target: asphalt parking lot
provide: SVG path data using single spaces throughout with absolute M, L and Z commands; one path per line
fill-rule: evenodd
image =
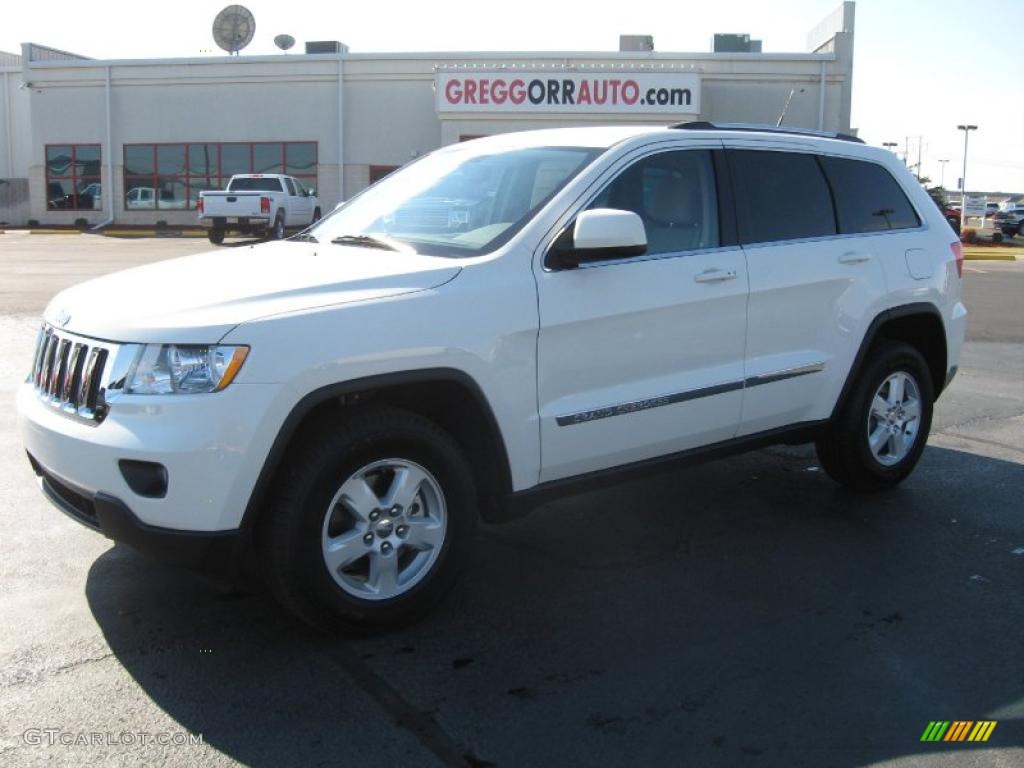
M 71 522 L 41 497 L 17 436 L 12 394 L 26 372 L 42 306 L 54 292 L 92 274 L 207 249 L 206 241 L 0 234 L 0 721 L 0 760 L 3 764 L 447 766 L 654 766 L 1012 766 L 1024 761 L 1024 262 L 968 262 L 964 277 L 970 324 L 960 374 L 938 403 L 929 446 L 915 474 L 897 491 L 864 497 L 846 494 L 827 480 L 808 447 L 780 447 L 556 501 L 515 523 L 481 531 L 474 562 L 458 588 L 431 616 L 405 631 L 370 638 L 330 639 L 299 627 L 265 596 L 220 588 L 190 574 L 157 565 Z M 932 720 L 997 720 L 991 739 L 984 744 L 919 741 Z M 103 734 L 103 743 L 71 746 L 25 743 L 28 728 Z M 203 734 L 199 745 L 129 744 L 125 734 Z

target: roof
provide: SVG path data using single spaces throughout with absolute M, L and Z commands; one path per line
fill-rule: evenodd
M 469 146 L 474 150 L 500 151 L 523 148 L 546 146 L 608 148 L 626 141 L 648 137 L 657 137 L 667 140 L 691 139 L 696 140 L 721 140 L 732 139 L 757 142 L 767 142 L 820 147 L 823 143 L 838 154 L 847 154 L 861 156 L 876 156 L 888 160 L 893 154 L 879 148 L 871 147 L 859 141 L 811 132 L 782 130 L 755 126 L 703 128 L 680 130 L 664 123 L 655 125 L 633 125 L 597 126 L 531 130 L 494 135 L 446 147 L 442 151 L 458 151 Z

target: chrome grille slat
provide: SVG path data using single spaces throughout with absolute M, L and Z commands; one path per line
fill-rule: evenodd
M 66 369 L 68 355 L 70 347 L 70 341 L 67 339 L 62 339 L 59 343 L 56 353 L 47 390 L 53 404 L 59 404 L 59 394 L 62 383 L 61 379 Z
M 107 410 L 103 377 L 108 361 L 112 359 L 110 345 L 58 331 L 45 324 L 39 336 L 34 356 L 30 381 L 41 399 L 66 414 L 88 422 L 98 423 L 103 420 Z
M 34 384 L 38 385 L 44 353 L 46 349 L 50 334 L 49 329 L 42 329 L 37 340 L 37 346 L 34 358 L 31 378 Z
M 57 346 L 58 341 L 56 336 L 52 332 L 48 338 L 46 347 L 43 358 L 43 363 L 37 387 L 43 393 L 49 381 Z
M 79 407 L 83 410 L 83 414 L 91 416 L 95 413 L 96 397 L 95 391 L 98 387 L 98 377 L 101 367 L 102 350 L 98 348 L 92 348 L 81 384 L 81 403 Z
M 67 372 L 64 378 L 64 382 L 61 393 L 61 400 L 64 404 L 66 411 L 68 405 L 73 402 L 73 396 L 74 394 L 77 401 L 77 395 L 74 391 L 76 384 L 80 379 L 81 373 L 81 366 L 84 360 L 81 353 L 86 348 L 84 344 L 80 343 L 76 343 L 73 348 L 67 366 Z

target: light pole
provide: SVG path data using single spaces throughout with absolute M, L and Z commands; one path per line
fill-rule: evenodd
M 964 144 L 963 167 L 961 182 L 962 186 L 961 205 L 961 231 L 966 225 L 966 172 L 967 162 L 968 140 L 970 131 L 979 129 L 976 125 L 962 124 L 957 126 L 958 130 L 964 131 Z
M 940 172 L 940 186 L 944 191 L 944 176 L 946 164 L 949 162 L 949 159 L 937 159 L 940 164 L 941 171 Z

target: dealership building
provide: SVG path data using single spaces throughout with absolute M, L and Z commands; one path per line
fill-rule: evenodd
M 850 133 L 854 3 L 847 1 L 809 33 L 805 52 L 762 54 L 760 42 L 741 35 L 716 35 L 712 53 L 657 52 L 649 36 L 623 36 L 618 52 L 482 53 L 351 53 L 341 43 L 307 42 L 305 54 L 101 61 L 32 43 L 23 44 L 19 55 L 0 52 L 0 223 L 62 225 L 85 219 L 89 225 L 194 225 L 199 191 L 222 188 L 233 173 L 288 173 L 316 191 L 325 211 L 411 159 L 451 143 L 496 133 L 560 126 L 619 123 L 660 125 L 688 121 L 776 123 L 782 115 L 786 126 Z

